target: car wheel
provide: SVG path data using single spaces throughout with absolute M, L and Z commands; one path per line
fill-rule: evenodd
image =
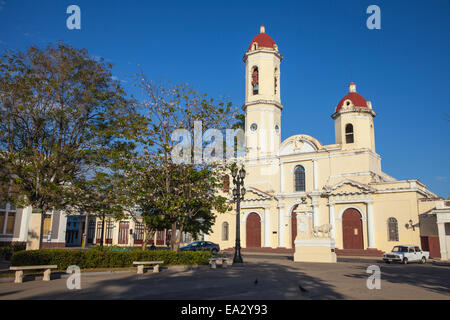
M 213 255 L 217 254 L 218 252 L 218 250 L 216 249 L 212 249 L 211 251 Z
M 408 259 L 406 258 L 403 259 L 403 264 L 406 264 L 404 265 L 408 264 Z
M 426 258 L 424 257 L 422 257 L 421 262 L 423 264 L 427 263 L 426 262 Z
M 384 261 L 387 263 L 385 264 L 390 264 L 390 261 L 388 260 Z

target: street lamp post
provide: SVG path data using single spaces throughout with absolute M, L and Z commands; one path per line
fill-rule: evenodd
M 232 171 L 233 183 L 236 186 L 233 190 L 233 199 L 236 203 L 236 237 L 235 252 L 234 256 L 233 263 L 244 263 L 241 255 L 240 236 L 240 201 L 244 199 L 244 196 L 246 192 L 245 188 L 243 187 L 245 178 L 246 172 L 244 168 L 238 169 L 234 167 Z

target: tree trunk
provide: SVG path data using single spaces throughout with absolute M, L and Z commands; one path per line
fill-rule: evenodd
M 84 235 L 83 233 L 82 248 L 84 249 L 86 246 L 87 237 L 89 221 L 89 215 L 90 214 L 86 213 L 85 222 Z
M 172 223 L 171 232 L 171 234 L 172 232 L 170 241 L 171 245 L 171 250 L 176 252 L 179 249 L 176 246 L 176 231 L 177 223 L 175 222 Z
M 42 249 L 43 236 L 44 226 L 45 214 L 43 210 L 42 209 L 41 215 L 40 232 L 39 237 L 39 241 L 38 250 Z
M 102 224 L 102 229 L 100 242 L 100 246 L 103 247 L 104 238 L 105 220 L 105 215 L 103 215 Z

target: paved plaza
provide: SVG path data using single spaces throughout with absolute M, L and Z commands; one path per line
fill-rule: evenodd
M 49 282 L 33 280 L 18 284 L 10 282 L 0 282 L 0 299 L 122 299 L 237 299 L 276 300 L 295 299 L 446 299 L 450 299 L 450 267 L 446 265 L 437 265 L 431 262 L 425 265 L 415 264 L 404 265 L 394 264 L 388 265 L 376 260 L 352 259 L 340 258 L 338 264 L 294 263 L 291 257 L 284 256 L 244 255 L 245 264 L 240 266 L 236 265 L 226 269 L 219 267 L 215 269 L 204 266 L 192 270 L 180 271 L 163 269 L 159 274 L 147 273 L 140 275 L 129 272 L 111 274 L 81 275 L 81 290 L 68 290 L 66 286 L 67 278 L 54 279 Z M 366 271 L 369 265 L 378 265 L 381 269 L 381 289 L 369 290 L 366 285 L 369 275 Z

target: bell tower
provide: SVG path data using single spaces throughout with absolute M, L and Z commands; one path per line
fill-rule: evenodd
M 356 92 L 356 84 L 352 82 L 349 85 L 349 92 L 339 103 L 334 114 L 332 116 L 335 122 L 335 132 L 336 144 L 340 144 L 343 150 L 359 149 L 364 148 L 375 152 L 374 118 L 376 114 L 370 101 L 366 101 L 361 95 Z
M 244 56 L 245 68 L 246 91 L 244 109 L 246 116 L 246 136 L 247 156 L 250 158 L 256 158 L 277 155 L 281 141 L 281 112 L 283 108 L 281 101 L 280 65 L 283 58 L 279 52 L 278 47 L 273 39 L 265 33 L 265 27 L 261 25 L 259 34 L 255 36 Z

